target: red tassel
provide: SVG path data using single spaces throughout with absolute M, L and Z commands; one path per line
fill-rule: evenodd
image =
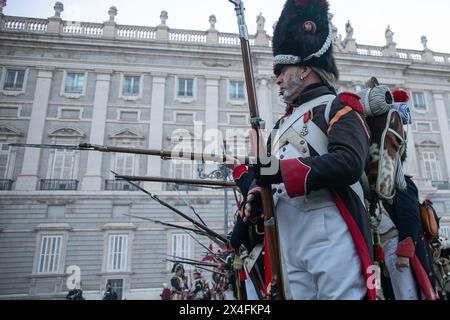
M 405 103 L 409 101 L 409 96 L 407 92 L 401 89 L 397 89 L 392 91 L 393 96 L 396 103 L 401 103 L 401 102 Z
M 375 245 L 374 248 L 374 260 L 378 262 L 383 263 L 384 261 L 384 251 L 382 247 L 378 245 Z

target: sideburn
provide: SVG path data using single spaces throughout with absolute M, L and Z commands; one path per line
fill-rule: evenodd
M 288 85 L 289 87 L 285 90 L 284 94 L 284 98 L 285 102 L 289 104 L 295 102 L 296 99 L 300 94 L 304 88 L 304 82 L 305 81 L 301 80 L 300 76 L 297 71 L 295 73 L 291 75 L 288 81 Z

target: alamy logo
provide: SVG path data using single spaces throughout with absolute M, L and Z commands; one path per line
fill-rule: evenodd
M 367 288 L 370 290 L 377 289 L 375 290 L 380 290 L 381 288 L 381 270 L 379 266 L 375 265 L 372 265 L 368 267 L 366 271 L 369 276 L 366 282 Z
M 67 287 L 69 290 L 80 289 L 81 277 L 81 271 L 80 267 L 75 265 L 72 265 L 67 268 L 66 274 L 70 275 L 67 279 L 66 283 Z

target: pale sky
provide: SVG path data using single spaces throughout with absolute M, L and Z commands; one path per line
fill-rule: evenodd
M 333 23 L 337 26 L 339 33 L 345 36 L 345 23 L 350 20 L 354 29 L 354 37 L 359 44 L 376 45 L 381 46 L 385 44 L 384 32 L 389 24 L 395 34 L 394 39 L 398 48 L 422 50 L 420 39 L 424 34 L 428 39 L 428 46 L 432 51 L 450 53 L 450 0 L 379 0 L 375 1 L 361 0 L 330 0 L 331 11 L 334 15 Z M 169 18 L 167 22 L 168 26 L 174 28 L 200 30 L 205 30 L 209 28 L 208 18 L 211 14 L 215 14 L 217 19 L 216 27 L 219 31 L 237 33 L 236 19 L 232 4 L 227 0 L 74 0 L 62 0 L 65 9 L 62 15 L 63 19 L 70 20 L 93 22 L 102 22 L 109 19 L 107 12 L 110 6 L 116 6 L 119 10 L 115 21 L 120 24 L 154 26 L 158 25 L 160 21 L 159 16 L 162 10 L 168 11 Z M 261 12 L 266 19 L 266 30 L 272 35 L 272 26 L 279 16 L 285 0 L 245 0 L 246 18 L 250 33 L 256 33 L 256 16 Z M 7 15 L 46 18 L 53 15 L 54 0 L 7 0 L 7 5 L 3 13 Z

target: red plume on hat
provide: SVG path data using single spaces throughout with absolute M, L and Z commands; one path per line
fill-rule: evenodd
M 405 90 L 400 89 L 396 89 L 392 91 L 392 94 L 394 98 L 394 102 L 399 103 L 406 103 L 408 102 L 410 98 L 408 94 Z
M 338 73 L 332 53 L 332 46 L 330 46 L 321 53 L 319 57 L 314 57 L 305 61 L 304 59 L 322 50 L 330 35 L 330 23 L 328 18 L 329 8 L 329 2 L 326 0 L 287 0 L 278 21 L 274 32 L 273 41 L 273 56 L 278 56 L 289 55 L 298 57 L 303 60 L 299 64 L 320 68 L 338 77 Z

